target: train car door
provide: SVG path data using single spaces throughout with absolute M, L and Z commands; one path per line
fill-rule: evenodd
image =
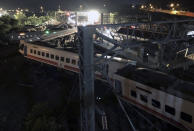
M 24 56 L 27 56 L 27 46 L 24 46 Z

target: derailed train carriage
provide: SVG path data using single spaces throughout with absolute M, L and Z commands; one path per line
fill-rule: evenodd
M 36 61 L 54 66 L 58 68 L 61 68 L 72 72 L 79 73 L 79 56 L 77 52 L 77 51 L 70 49 L 57 48 L 54 46 L 46 44 L 48 43 L 38 41 L 29 43 L 30 42 L 21 41 L 20 44 L 19 48 L 19 52 L 23 55 L 28 59 L 30 59 Z M 122 58 L 114 57 L 113 56 L 113 60 L 112 60 L 104 66 L 107 66 L 107 75 L 111 78 L 113 78 L 114 73 L 120 68 L 124 67 L 130 61 Z M 99 72 L 95 72 L 96 77 L 100 79 L 104 76 Z M 95 54 L 97 58 L 102 56 L 101 55 L 101 54 Z
M 108 75 L 115 84 L 114 88 L 117 90 L 121 97 L 125 99 L 132 104 L 152 114 L 157 117 L 166 121 L 182 129 L 194 130 L 194 124 L 193 120 L 194 114 L 194 84 L 188 82 L 182 81 L 172 76 L 156 71 L 150 69 L 142 68 L 137 68 L 136 66 L 132 66 L 128 65 L 127 67 L 123 68 L 128 61 L 121 59 L 111 61 L 108 65 Z M 67 70 L 73 72 L 79 73 L 79 57 L 77 53 L 69 51 L 58 49 L 44 45 L 46 44 L 41 42 L 31 43 L 27 43 L 23 41 L 20 43 L 19 52 L 27 58 L 33 60 Z M 102 79 L 102 74 L 95 72 L 96 78 Z
M 180 80 L 174 77 L 167 74 L 149 69 L 143 68 L 139 68 L 132 66 L 128 66 L 118 71 L 114 76 L 115 83 L 115 87 L 122 97 L 129 102 L 137 107 L 146 111 L 157 117 L 166 121 L 172 124 L 181 129 L 188 130 L 194 130 L 194 124 L 193 120 L 194 114 L 194 84 Z

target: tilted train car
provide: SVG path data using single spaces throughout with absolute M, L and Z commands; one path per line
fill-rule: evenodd
M 33 43 L 29 43 L 21 40 L 19 48 L 19 52 L 25 56 L 26 58 L 50 65 L 67 70 L 72 72 L 79 73 L 79 56 L 77 52 L 71 50 L 65 50 L 61 48 L 55 48 L 51 46 L 44 42 L 39 42 L 37 41 Z M 107 64 L 109 65 L 105 65 L 107 69 L 108 76 L 111 78 L 113 78 L 114 73 L 120 68 L 124 67 L 129 61 L 125 59 L 121 58 L 119 58 L 113 57 L 116 58 L 112 60 Z M 96 76 L 100 79 L 103 77 L 101 73 L 99 72 L 95 72 Z M 97 54 L 97 57 L 100 57 L 100 54 Z
M 109 61 L 108 68 L 108 74 L 110 79 L 114 80 L 115 88 L 118 92 L 120 89 L 120 95 L 129 102 L 134 105 L 152 114 L 157 117 L 166 121 L 182 129 L 194 130 L 194 124 L 193 120 L 194 114 L 194 84 L 182 81 L 166 74 L 148 69 L 143 68 L 139 68 L 132 66 L 128 66 L 125 68 L 123 68 L 128 61 L 121 59 L 117 60 Z M 29 59 L 61 68 L 70 71 L 74 72 L 79 73 L 79 57 L 77 53 L 60 49 L 53 48 L 45 45 L 46 44 L 41 42 L 31 43 L 27 43 L 23 41 L 20 45 L 19 52 Z M 95 72 L 97 78 L 101 79 L 103 75 L 98 72 Z
M 120 95 L 129 102 L 134 105 L 152 114 L 157 117 L 166 121 L 182 129 L 190 130 L 194 130 L 194 123 L 193 119 L 194 115 L 194 84 L 188 82 L 182 81 L 172 76 L 167 75 L 167 74 L 152 70 L 144 68 L 138 68 L 129 66 L 120 70 L 114 75 L 115 85 L 116 91 L 120 91 Z

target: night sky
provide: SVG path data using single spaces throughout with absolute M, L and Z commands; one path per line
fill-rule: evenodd
M 0 6 L 2 6 L 2 7 L 7 9 L 8 8 L 18 8 L 16 7 L 24 8 L 28 8 L 33 9 L 41 6 L 41 5 L 48 9 L 54 9 L 58 8 L 59 4 L 62 8 L 77 7 L 75 6 L 79 7 L 79 5 L 84 3 L 89 6 L 93 6 L 102 4 L 104 0 L 0 0 Z M 120 4 L 120 0 L 110 0 L 112 4 L 113 3 L 117 3 L 119 1 Z M 122 4 L 125 4 L 129 2 L 129 0 L 122 0 Z M 130 0 L 133 1 L 138 1 L 136 0 Z
M 0 0 L 0 7 L 7 9 L 14 9 L 19 7 L 21 8 L 38 9 L 41 5 L 47 9 L 49 10 L 52 9 L 57 9 L 59 6 L 60 5 L 62 9 L 68 9 L 72 8 L 74 9 L 80 5 L 82 3 L 83 5 L 83 3 L 88 6 L 94 6 L 92 7 L 98 6 L 104 2 L 104 0 Z M 112 5 L 118 5 L 116 6 L 129 4 L 133 3 L 134 4 L 145 2 L 147 3 L 149 1 L 152 3 L 159 5 L 157 6 L 162 6 L 162 4 L 164 8 L 168 2 L 169 3 L 172 1 L 179 1 L 180 5 L 181 3 L 184 8 L 190 7 L 192 10 L 191 6 L 192 8 L 194 4 L 194 0 L 109 0 Z

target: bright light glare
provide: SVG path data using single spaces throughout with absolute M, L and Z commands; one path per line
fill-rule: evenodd
M 194 31 L 189 31 L 187 34 L 187 36 L 194 36 Z
M 104 56 L 104 58 L 108 59 L 112 58 L 113 60 L 122 61 L 122 58 L 109 56 Z
M 26 34 L 23 32 L 22 32 L 18 35 L 23 36 Z
M 76 15 L 71 15 L 70 18 L 72 18 L 76 17 Z
M 107 29 L 106 28 L 106 32 L 108 35 L 111 34 L 111 31 Z
M 68 23 L 76 24 L 74 23 L 76 23 L 75 20 L 74 20 L 70 17 L 68 17 Z
M 173 9 L 172 14 L 177 14 L 179 12 L 175 10 L 174 11 Z
M 122 58 L 117 57 L 113 57 L 113 59 L 118 61 L 122 61 Z
M 110 34 L 114 34 L 110 32 L 112 31 L 109 29 L 105 29 L 105 31 L 103 33 L 104 35 L 112 39 L 112 35 Z
M 170 7 L 174 7 L 174 3 L 172 3 L 171 2 Z
M 137 27 L 133 25 L 132 24 L 131 28 L 134 29 Z
M 98 11 L 92 10 L 93 11 L 89 11 L 88 14 L 88 22 L 91 24 L 93 24 L 99 21 L 100 17 L 100 13 Z
M 88 24 L 85 22 L 81 24 L 83 25 L 81 26 L 85 26 L 84 27 Z

